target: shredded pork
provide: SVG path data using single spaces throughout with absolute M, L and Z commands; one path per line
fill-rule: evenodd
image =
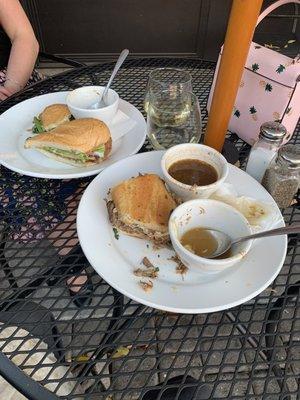
M 126 233 L 134 235 L 135 234 L 142 238 L 149 239 L 158 245 L 163 245 L 168 243 L 170 239 L 168 233 L 163 233 L 148 229 L 143 229 L 138 225 L 135 224 L 131 225 L 127 225 L 122 222 L 119 218 L 117 210 L 114 205 L 113 201 L 109 200 L 111 201 L 107 201 L 107 208 L 109 216 L 109 219 L 112 225 L 115 226 L 122 231 Z

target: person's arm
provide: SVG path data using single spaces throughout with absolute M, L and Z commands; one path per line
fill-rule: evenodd
M 0 100 L 2 100 L 22 89 L 26 84 L 33 70 L 39 50 L 39 46 L 30 23 L 21 5 L 18 0 L 0 0 L 0 24 L 10 38 L 12 45 L 8 64 L 7 68 L 6 81 L 3 87 L 0 86 Z

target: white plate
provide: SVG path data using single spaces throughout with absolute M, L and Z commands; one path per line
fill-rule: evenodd
M 5 112 L 0 116 L 0 164 L 16 172 L 26 175 L 34 177 L 57 179 L 67 179 L 84 177 L 94 175 L 98 173 L 108 166 L 123 158 L 136 153 L 144 143 L 146 135 L 146 123 L 141 113 L 132 104 L 120 99 L 119 109 L 136 122 L 133 128 L 124 136 L 115 142 L 113 144 L 111 156 L 101 164 L 95 166 L 85 167 L 75 167 L 52 160 L 35 150 L 31 149 L 24 149 L 24 140 L 32 135 L 31 130 L 33 117 L 38 115 L 45 107 L 54 103 L 66 103 L 66 97 L 69 92 L 66 91 L 47 94 L 35 97 L 22 102 L 14 106 Z
M 105 170 L 92 181 L 83 195 L 78 209 L 77 220 L 77 230 L 82 249 L 90 263 L 101 277 L 113 287 L 130 298 L 148 306 L 176 313 L 202 313 L 215 312 L 235 306 L 247 301 L 256 296 L 270 284 L 278 274 L 284 262 L 287 245 L 287 240 L 285 236 L 270 237 L 257 240 L 243 261 L 222 273 L 212 276 L 190 269 L 184 277 L 175 273 L 175 263 L 167 259 L 173 254 L 170 250 L 153 250 L 153 246 L 144 240 L 130 237 L 120 233 L 119 241 L 115 239 L 112 228 L 109 222 L 104 199 L 109 189 L 124 180 L 142 173 L 154 173 L 162 175 L 160 162 L 163 152 L 159 151 L 139 154 L 120 161 Z M 274 203 L 272 198 L 261 185 L 243 171 L 230 165 L 227 181 L 235 186 L 239 194 Z M 160 269 L 158 278 L 153 280 L 154 286 L 150 292 L 146 292 L 137 284 L 140 279 L 133 275 L 133 270 L 137 268 L 145 255 Z M 278 208 L 278 226 L 285 225 Z

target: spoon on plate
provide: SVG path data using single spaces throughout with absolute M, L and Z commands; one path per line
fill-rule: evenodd
M 244 241 L 265 237 L 272 236 L 282 235 L 295 233 L 300 233 L 300 225 L 298 224 L 289 226 L 270 230 L 246 236 L 232 240 L 228 235 L 223 232 L 211 229 L 206 229 L 206 231 L 210 233 L 217 243 L 217 247 L 213 253 L 205 257 L 211 259 L 212 259 L 217 257 L 225 253 L 234 245 Z
M 107 94 L 110 86 L 113 80 L 119 69 L 120 68 L 127 57 L 129 53 L 129 49 L 124 49 L 120 54 L 120 55 L 116 63 L 109 80 L 103 92 L 102 93 L 102 97 L 100 94 L 99 99 L 97 102 L 90 106 L 90 109 L 95 109 L 104 107 L 108 105 L 107 102 Z

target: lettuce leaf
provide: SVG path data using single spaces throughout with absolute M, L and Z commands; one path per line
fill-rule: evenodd
M 35 134 L 39 134 L 38 133 L 44 132 L 44 128 L 42 123 L 40 119 L 36 117 L 34 117 L 33 122 L 34 126 L 33 124 L 32 132 Z
M 105 147 L 106 146 L 102 145 L 97 148 L 92 151 L 101 158 L 105 157 L 104 156 L 105 151 Z
M 62 157 L 68 158 L 84 163 L 90 160 L 94 160 L 94 158 L 92 154 L 90 155 L 87 154 L 76 150 L 66 150 L 58 149 L 54 147 L 50 146 L 44 146 L 43 149 L 49 152 Z M 93 154 L 98 155 L 100 158 L 104 157 L 105 149 L 105 147 L 103 144 L 93 151 Z
M 83 163 L 89 160 L 89 156 L 84 153 L 78 151 L 74 151 L 64 150 L 58 149 L 50 146 L 46 146 L 42 148 L 47 151 L 62 157 L 74 159 L 74 160 L 79 161 Z

